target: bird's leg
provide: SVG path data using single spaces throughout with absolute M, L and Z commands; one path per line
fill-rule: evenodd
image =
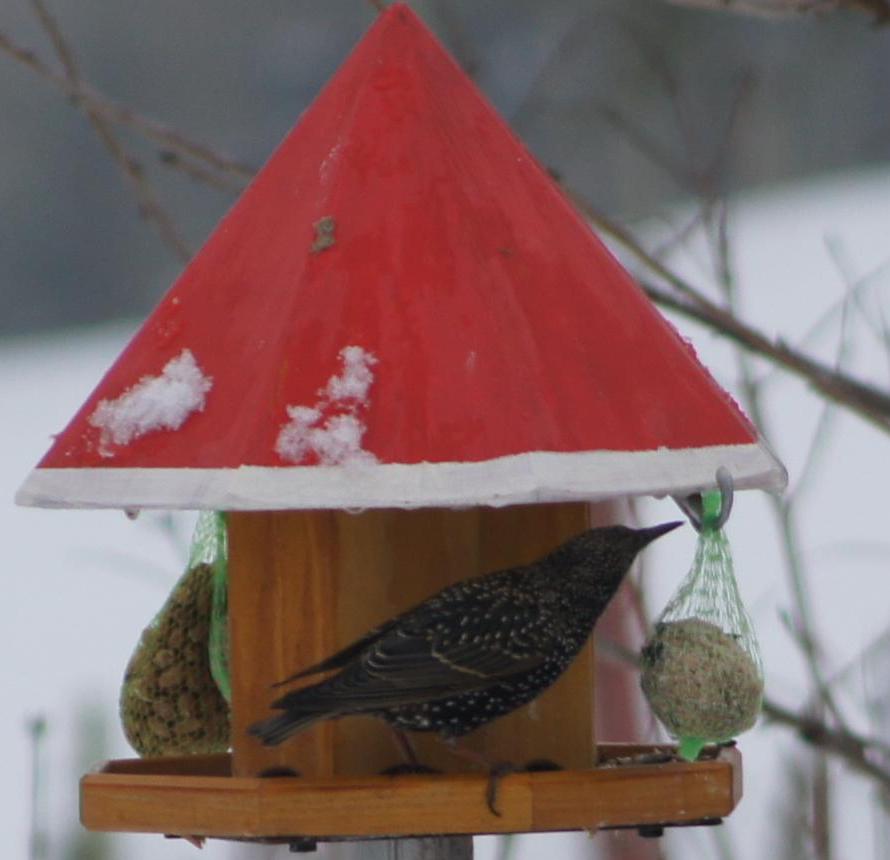
M 458 757 L 489 770 L 497 764 L 483 754 L 459 743 L 457 738 L 453 736 L 440 736 L 439 738 L 449 751 Z
M 505 776 L 516 771 L 516 766 L 506 761 L 497 762 L 493 761 L 483 754 L 459 744 L 455 737 L 442 737 L 440 738 L 448 749 L 455 755 L 482 767 L 488 771 L 489 779 L 486 791 L 486 803 L 490 811 L 497 817 L 501 817 L 501 813 L 496 806 L 497 796 L 500 780 Z
M 407 774 L 420 774 L 437 773 L 438 771 L 419 762 L 414 746 L 406 732 L 399 728 L 391 725 L 392 738 L 404 761 L 401 763 L 385 769 L 382 775 L 393 776 Z
M 393 740 L 397 748 L 407 764 L 417 768 L 419 763 L 414 745 L 405 731 L 395 726 L 391 726 Z

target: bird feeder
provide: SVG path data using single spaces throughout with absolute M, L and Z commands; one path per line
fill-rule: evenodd
M 713 485 L 716 468 L 727 468 L 737 488 L 780 489 L 785 474 L 745 417 L 573 209 L 566 197 L 409 8 L 397 3 L 382 14 L 191 262 L 24 484 L 18 503 L 48 507 L 228 510 L 232 718 L 231 755 L 112 761 L 82 780 L 82 819 L 88 828 L 234 838 L 283 839 L 537 831 L 675 823 L 719 818 L 729 813 L 740 796 L 739 757 L 731 748 L 699 762 L 600 766 L 652 748 L 597 746 L 594 736 L 591 649 L 538 701 L 472 734 L 467 741 L 494 760 L 553 759 L 564 771 L 510 775 L 502 781 L 499 818 L 483 802 L 488 778 L 422 737 L 418 756 L 442 774 L 381 776 L 396 756 L 385 726 L 365 716 L 323 723 L 270 750 L 245 733 L 248 725 L 267 716 L 273 682 L 321 660 L 368 629 L 459 578 L 530 561 L 590 524 L 591 502 L 618 497 L 693 493 Z

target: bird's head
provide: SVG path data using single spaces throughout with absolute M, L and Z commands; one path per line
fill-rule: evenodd
M 646 528 L 637 529 L 624 526 L 612 526 L 591 530 L 606 547 L 612 547 L 613 551 L 621 554 L 622 558 L 627 559 L 628 565 L 632 562 L 638 553 L 653 541 L 682 525 L 682 521 L 673 521 Z
M 553 553 L 554 561 L 565 570 L 573 570 L 582 577 L 595 584 L 597 591 L 615 592 L 639 552 L 656 539 L 682 525 L 682 521 L 674 521 L 647 528 L 637 529 L 619 525 L 591 529 L 565 543 Z

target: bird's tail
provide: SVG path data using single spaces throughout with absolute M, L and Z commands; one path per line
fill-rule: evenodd
M 256 737 L 266 746 L 276 746 L 292 735 L 308 727 L 326 715 L 315 712 L 284 711 L 265 720 L 257 722 L 248 727 L 247 732 Z

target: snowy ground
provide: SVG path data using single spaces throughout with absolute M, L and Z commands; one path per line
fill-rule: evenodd
M 76 774 L 88 764 L 83 757 L 129 755 L 116 721 L 116 697 L 123 668 L 142 628 L 159 607 L 181 569 L 191 522 L 185 514 L 171 526 L 162 517 L 145 515 L 133 523 L 117 512 L 56 512 L 14 508 L 11 500 L 17 486 L 104 372 L 135 326 L 123 324 L 57 336 L 0 342 L 0 401 L 5 405 L 0 452 L 0 539 L 6 558 L 6 612 L 0 635 L 5 700 L 0 726 L 9 754 L 0 778 L 0 828 L 8 857 L 27 857 L 31 780 L 27 720 L 41 714 L 48 720 L 45 768 L 50 857 L 63 857 L 63 844 L 78 831 Z M 828 360 L 836 355 L 840 315 L 835 312 L 848 282 L 867 277 L 859 293 L 862 309 L 848 314 L 855 348 L 848 364 L 859 374 L 887 387 L 889 355 L 880 342 L 881 308 L 890 287 L 890 170 L 859 172 L 750 196 L 738 207 L 735 244 L 746 314 L 758 327 L 796 343 L 827 313 L 827 321 L 806 346 Z M 811 597 L 832 672 L 844 670 L 890 624 L 886 487 L 890 476 L 888 440 L 856 418 L 837 418 L 812 480 L 802 494 L 803 555 L 812 572 Z M 741 588 L 760 632 L 770 696 L 794 707 L 807 690 L 803 666 L 781 617 L 790 602 L 766 501 L 750 492 L 739 498 L 729 526 Z M 778 819 L 793 792 L 783 775 L 784 754 L 793 746 L 781 729 L 760 727 L 742 739 L 746 798 L 725 829 L 739 859 L 779 853 L 783 836 Z M 801 384 L 772 375 L 767 382 L 771 440 L 792 474 L 792 489 L 807 455 L 821 405 Z M 843 778 L 833 804 L 838 856 L 883 857 L 870 788 L 858 779 Z M 690 528 L 656 546 L 649 557 L 651 605 L 660 608 L 687 569 L 694 543 Z M 737 388 L 732 354 L 712 335 L 678 323 L 726 388 Z M 157 837 L 115 837 L 118 858 L 194 857 L 194 848 Z M 557 850 L 564 857 L 591 853 L 586 837 L 540 836 L 520 840 L 516 857 L 526 860 Z M 857 728 L 870 729 L 866 713 L 857 705 L 866 684 L 876 683 L 859 670 L 848 673 L 843 704 Z M 701 856 L 718 856 L 712 830 L 670 835 Z M 106 721 L 109 741 L 106 749 L 81 750 L 84 721 Z M 672 503 L 652 501 L 642 511 L 647 523 L 676 516 Z M 204 850 L 208 858 L 234 856 L 244 850 L 217 843 Z M 826 239 L 834 243 L 844 261 L 843 273 L 829 254 Z M 493 856 L 493 839 L 479 841 L 478 857 Z M 686 269 L 697 277 L 694 261 Z

